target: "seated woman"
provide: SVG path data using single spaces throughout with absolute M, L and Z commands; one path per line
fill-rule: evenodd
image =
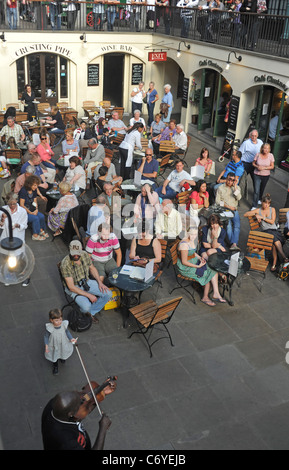
M 195 166 L 200 165 L 204 167 L 205 171 L 205 175 L 209 176 L 213 161 L 209 158 L 209 150 L 205 147 L 201 148 L 200 157 L 197 158 Z
M 209 207 L 209 194 L 207 190 L 207 183 L 203 180 L 199 180 L 196 184 L 196 189 L 191 193 L 189 197 L 190 199 L 185 209 L 190 212 L 191 217 L 195 218 L 200 217 L 201 226 L 202 225 L 206 224 L 206 220 L 198 215 L 201 209 Z
M 101 194 L 104 191 L 103 187 L 106 181 L 106 179 L 108 172 L 109 168 L 105 166 L 101 166 L 99 169 L 99 175 L 96 181 L 97 189 L 99 188 Z
M 39 177 L 34 175 L 31 175 L 26 178 L 23 186 L 19 192 L 19 202 L 20 206 L 24 208 L 28 215 L 28 223 L 32 223 L 32 240 L 42 241 L 50 237 L 46 232 L 46 227 L 45 218 L 43 214 L 38 211 L 37 194 L 37 188 L 41 181 Z
M 41 158 L 42 163 L 45 167 L 55 169 L 55 160 L 51 160 L 54 155 L 54 154 L 53 150 L 52 150 L 48 141 L 48 136 L 41 132 L 40 137 L 40 143 L 37 147 L 37 152 Z
M 106 119 L 104 117 L 100 117 L 98 120 L 98 121 L 94 128 L 95 130 L 95 135 L 99 138 L 101 138 L 103 134 L 104 128 L 108 128 L 108 130 L 110 130 L 106 122 Z
M 19 147 L 17 145 L 15 138 L 12 136 L 10 136 L 7 140 L 7 149 L 18 149 Z M 0 155 L 0 168 L 1 166 L 3 170 L 6 170 L 5 174 L 6 173 L 8 177 L 9 175 L 7 161 L 6 157 L 4 155 Z M 14 158 L 9 158 L 9 164 L 15 164 L 15 165 L 20 163 L 20 159 Z
M 56 207 L 52 208 L 49 213 L 47 223 L 49 228 L 54 232 L 55 232 L 53 236 L 55 237 L 61 234 L 64 228 L 67 217 L 68 211 L 78 205 L 78 201 L 75 195 L 71 191 L 71 185 L 66 182 L 61 182 L 59 185 L 59 191 L 62 197 L 58 201 Z
M 149 261 L 154 260 L 155 266 L 154 273 L 158 270 L 162 255 L 161 243 L 158 239 L 153 237 L 152 232 L 150 229 L 149 230 L 143 222 L 138 232 L 140 234 L 140 238 L 134 238 L 132 241 L 129 256 L 130 260 L 134 260 L 135 264 L 139 266 L 145 266 Z
M 283 258 L 283 262 L 287 262 L 289 261 L 284 252 L 282 246 L 284 242 L 284 239 L 282 235 L 278 230 L 275 222 L 276 220 L 276 212 L 275 208 L 271 207 L 271 199 L 270 194 L 266 194 L 262 199 L 261 209 L 259 208 L 249 211 L 244 214 L 244 217 L 248 217 L 255 216 L 260 225 L 263 232 L 273 235 L 274 237 L 272 255 L 273 253 L 273 264 L 271 268 L 272 272 L 276 271 L 277 267 L 278 253 Z
M 151 125 L 150 130 L 151 137 L 156 137 L 161 134 L 165 127 L 166 127 L 164 122 L 162 120 L 162 115 L 160 114 L 156 114 L 155 116 L 155 120 L 153 121 Z
M 134 208 L 135 220 L 139 220 L 143 219 L 152 220 L 156 218 L 157 213 L 160 209 L 160 204 L 158 195 L 152 188 L 149 184 L 144 184 L 141 189 L 141 192 L 136 199 Z
M 221 228 L 221 223 L 220 218 L 218 214 L 211 214 L 209 218 L 206 226 L 202 227 L 202 232 L 201 247 L 199 253 L 203 258 L 207 260 L 210 255 L 217 252 L 226 252 L 225 240 L 226 236 L 226 231 L 222 226 Z
M 78 155 L 80 150 L 79 141 L 73 137 L 74 132 L 73 129 L 67 129 L 65 132 L 66 137 L 64 141 L 62 143 L 62 147 L 63 155 L 67 155 L 73 153 L 77 153 Z
M 180 274 L 193 280 L 197 281 L 200 285 L 204 286 L 203 296 L 201 300 L 202 302 L 211 307 L 215 306 L 217 302 L 222 303 L 226 303 L 226 300 L 221 297 L 218 286 L 218 273 L 210 268 L 207 264 L 205 259 L 200 256 L 196 253 L 198 240 L 198 231 L 197 227 L 189 227 L 188 236 L 181 241 L 178 246 L 179 256 L 177 263 L 177 268 Z M 213 292 L 212 300 L 209 298 L 210 286 L 212 284 Z
M 51 115 L 44 119 L 41 119 L 41 123 L 45 123 L 49 124 L 54 127 L 49 131 L 49 134 L 55 135 L 56 134 L 63 134 L 65 129 L 65 125 L 58 107 L 56 106 L 51 106 Z
M 134 112 L 134 117 L 130 119 L 129 124 L 129 128 L 132 128 L 135 123 L 142 123 L 144 128 L 144 131 L 146 131 L 146 125 L 144 120 L 141 116 L 141 114 L 140 110 L 136 109 Z
M 86 182 L 85 171 L 81 165 L 81 161 L 79 157 L 75 156 L 72 156 L 69 160 L 69 166 L 62 181 L 70 183 L 71 186 L 76 184 L 83 191 L 86 187 Z

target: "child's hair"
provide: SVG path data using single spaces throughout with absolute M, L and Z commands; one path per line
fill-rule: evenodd
M 61 310 L 57 308 L 50 310 L 49 315 L 49 319 L 52 320 L 60 318 L 62 318 L 63 315 Z

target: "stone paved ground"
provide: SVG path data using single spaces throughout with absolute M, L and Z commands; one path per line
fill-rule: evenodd
M 174 296 L 183 295 L 183 300 L 169 327 L 175 346 L 171 347 L 167 341 L 160 341 L 154 346 L 152 359 L 141 338 L 136 335 L 128 339 L 133 326 L 123 329 L 120 314 L 113 310 L 101 313 L 99 325 L 79 335 L 79 348 L 91 379 L 101 382 L 109 375 L 118 375 L 117 391 L 100 404 L 113 421 L 104 446 L 106 450 L 159 449 L 163 450 L 216 449 L 289 449 L 289 366 L 285 363 L 286 343 L 289 339 L 289 282 L 278 281 L 269 271 L 261 294 L 249 276 L 243 281 L 240 288 L 235 285 L 233 294 L 235 305 L 231 307 L 220 305 L 213 309 L 201 304 L 197 294 L 195 306 L 184 290 L 174 291 Z M 41 431 L 40 427 L 42 410 L 50 398 L 60 391 L 75 389 L 79 390 L 86 380 L 76 352 L 60 369 L 59 376 L 52 376 L 50 364 L 44 358 L 43 333 L 49 310 L 54 307 L 62 307 L 65 302 L 58 276 L 56 265 L 67 253 L 67 248 L 61 240 L 32 243 L 29 230 L 26 241 L 33 249 L 36 262 L 30 285 L 24 289 L 21 285 L 7 287 L 1 285 L 0 342 L 2 351 L 0 361 L 0 429 L 4 450 L 42 449 Z M 278 209 L 284 206 L 287 189 L 272 177 L 267 187 L 273 198 L 273 205 Z M 159 289 L 157 302 L 168 300 L 170 288 L 174 285 L 173 271 L 170 266 L 163 274 L 163 289 Z M 96 411 L 86 419 L 86 427 L 94 441 L 98 428 L 98 415 Z M 190 164 L 198 156 L 203 143 L 193 138 L 188 158 Z M 241 247 L 245 246 L 249 224 L 242 218 Z M 249 202 L 242 201 L 240 207 L 241 215 L 249 208 Z M 154 296 L 154 289 L 144 293 L 143 301 Z M 211 156 L 215 158 L 219 155 L 212 147 Z M 218 174 L 225 163 L 216 165 Z M 249 201 L 253 195 L 249 183 Z

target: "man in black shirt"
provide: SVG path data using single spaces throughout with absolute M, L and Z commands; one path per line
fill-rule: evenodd
M 104 414 L 99 422 L 99 430 L 94 444 L 92 445 L 88 434 L 84 428 L 81 420 L 77 418 L 77 413 L 81 405 L 81 395 L 76 391 L 70 392 L 63 392 L 56 395 L 53 399 L 49 401 L 44 410 L 42 416 L 42 434 L 44 450 L 103 450 L 106 433 L 111 423 L 110 419 Z

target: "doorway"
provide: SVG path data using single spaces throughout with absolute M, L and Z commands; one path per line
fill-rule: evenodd
M 103 80 L 103 100 L 110 101 L 112 105 L 119 107 L 123 106 L 124 65 L 124 59 L 125 55 L 121 53 L 110 53 L 104 55 Z
M 58 101 L 57 90 L 57 56 L 54 54 L 44 53 L 46 54 L 33 54 L 29 55 L 27 60 L 28 66 L 28 79 L 35 94 L 36 100 L 43 102 L 47 102 L 51 105 L 55 105 Z

